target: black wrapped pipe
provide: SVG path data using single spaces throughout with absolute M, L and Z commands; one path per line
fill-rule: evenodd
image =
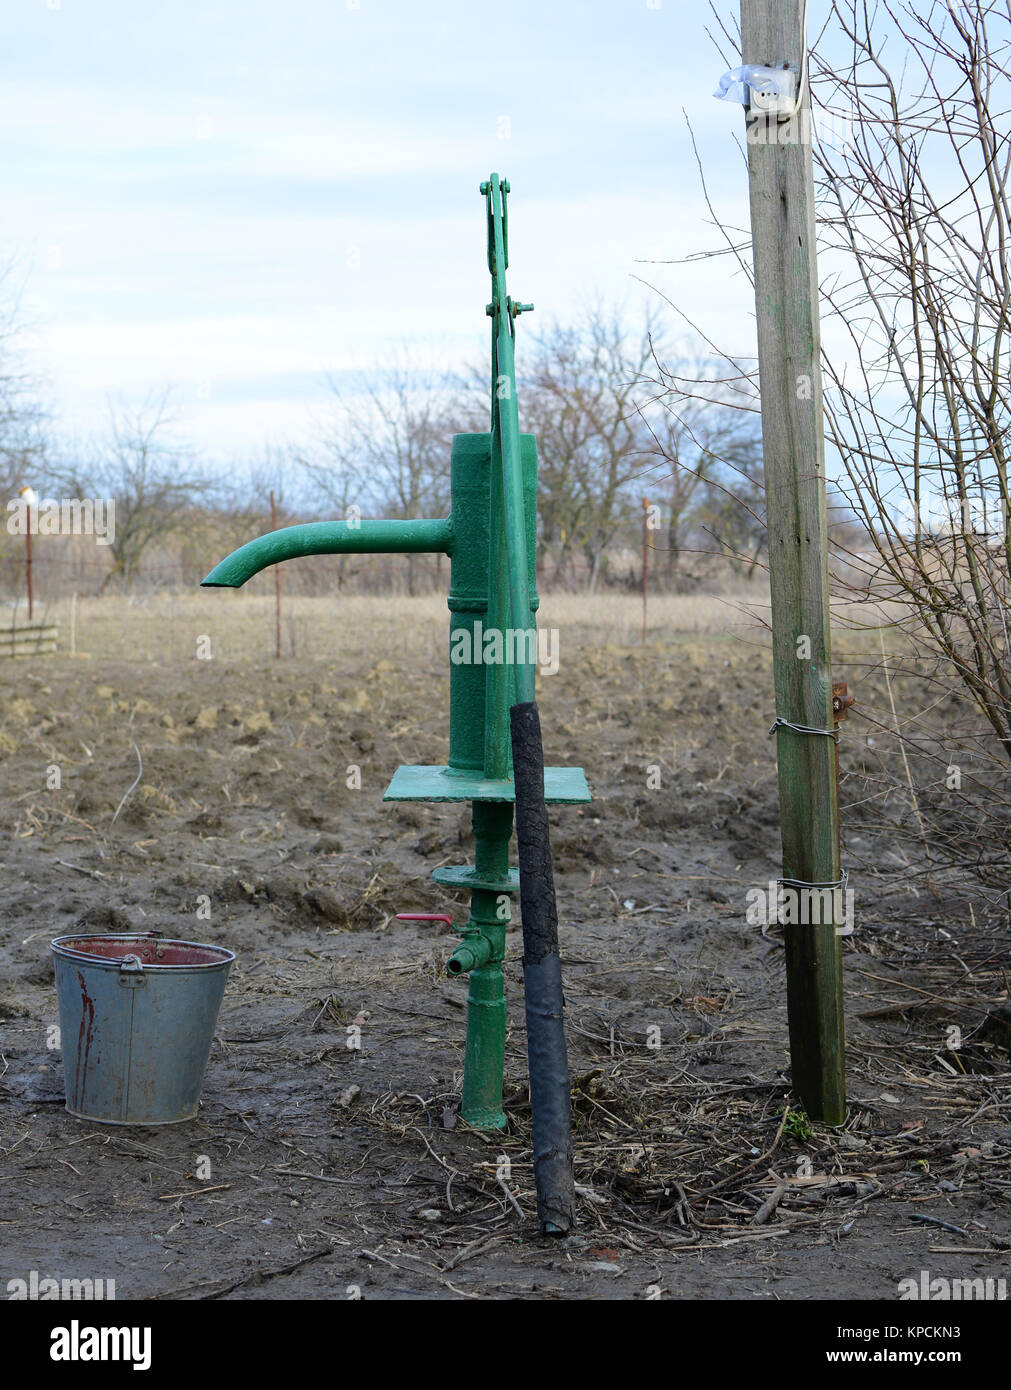
M 540 721 L 536 702 L 516 704 L 510 709 L 523 940 L 525 1008 L 532 1117 L 534 1168 L 539 1222 L 543 1234 L 564 1234 L 574 1223 L 574 1191 L 570 1093 L 563 1013 L 564 1007 L 558 941 L 557 916 L 547 811 L 544 794 L 544 763 Z

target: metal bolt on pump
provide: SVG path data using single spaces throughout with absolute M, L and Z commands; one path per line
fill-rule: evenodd
M 470 975 L 461 1115 L 476 1128 L 493 1130 L 506 1126 L 502 1105 L 506 1012 L 502 970 L 511 900 L 520 890 L 520 873 L 508 865 L 516 790 L 513 772 L 516 709 L 533 711 L 535 668 L 537 454 L 535 438 L 518 430 L 513 349 L 516 316 L 533 308 L 506 296 L 504 271 L 508 263 L 507 184 L 494 175 L 480 187 L 487 206 L 489 268 L 492 274 L 493 302 L 486 307 L 492 322 L 491 431 L 454 436 L 451 452 L 451 512 L 445 519 L 313 523 L 283 528 L 251 541 L 222 560 L 202 582 L 205 587 L 238 587 L 270 565 L 308 555 L 343 553 L 438 553 L 450 557 L 450 751 L 447 766 L 409 765 L 398 768 L 383 797 L 387 801 L 471 802 L 476 859 L 472 865 L 436 869 L 432 876 L 440 885 L 469 891 L 470 913 L 447 965 L 449 975 Z M 544 767 L 542 802 L 576 804 L 591 800 L 582 768 Z M 572 1221 L 562 1208 L 540 1202 L 543 1230 L 561 1231 Z M 485 637 L 494 630 L 502 635 L 503 661 L 483 660 Z M 531 1028 L 531 969 L 553 970 L 530 959 L 525 950 L 528 1032 Z M 558 1030 L 561 1010 L 535 1003 L 535 1028 L 542 1012 Z M 535 1078 L 530 1086 L 535 1112 L 535 1169 L 537 1164 Z M 568 1128 L 567 1079 L 563 1101 Z M 527 639 L 505 640 L 511 630 Z

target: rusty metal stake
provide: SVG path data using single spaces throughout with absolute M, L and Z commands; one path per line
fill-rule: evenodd
M 841 723 L 845 721 L 849 710 L 855 703 L 855 697 L 848 695 L 847 682 L 833 682 L 832 691 L 832 703 L 834 728 L 838 731 Z M 834 751 L 836 771 L 835 786 L 837 836 L 839 841 L 840 857 L 841 855 L 841 824 L 839 816 L 839 753 L 838 742 L 836 738 Z
M 646 645 L 647 635 L 647 602 L 648 580 L 648 527 L 650 502 L 648 498 L 642 498 L 643 514 L 642 600 L 643 604 L 642 621 L 642 644 Z
M 27 516 L 26 543 L 26 573 L 28 616 L 29 624 L 33 618 L 33 568 L 32 545 L 32 509 L 29 503 L 26 508 Z

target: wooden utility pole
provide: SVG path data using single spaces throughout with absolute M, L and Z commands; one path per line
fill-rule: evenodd
M 780 808 L 784 887 L 797 889 L 799 901 L 817 902 L 817 891 L 841 883 L 835 745 L 833 723 L 823 422 L 810 104 L 803 19 L 805 0 L 741 0 L 743 64 L 793 68 L 800 76 L 799 110 L 788 118 L 747 111 L 749 177 L 770 566 Z M 786 924 L 784 928 L 793 1088 L 811 1119 L 840 1125 L 846 1117 L 840 922 Z M 834 892 L 831 900 L 837 908 L 843 894 Z

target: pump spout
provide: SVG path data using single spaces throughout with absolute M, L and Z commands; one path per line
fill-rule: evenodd
M 283 528 L 248 542 L 220 561 L 202 581 L 202 587 L 240 587 L 265 568 L 286 560 L 310 555 L 346 553 L 444 553 L 452 556 L 454 531 L 451 518 L 444 519 L 335 521 L 310 523 Z
M 487 964 L 493 954 L 493 944 L 488 938 L 476 933 L 468 933 L 464 940 L 456 947 L 447 962 L 447 973 L 451 976 L 457 976 L 481 968 Z

